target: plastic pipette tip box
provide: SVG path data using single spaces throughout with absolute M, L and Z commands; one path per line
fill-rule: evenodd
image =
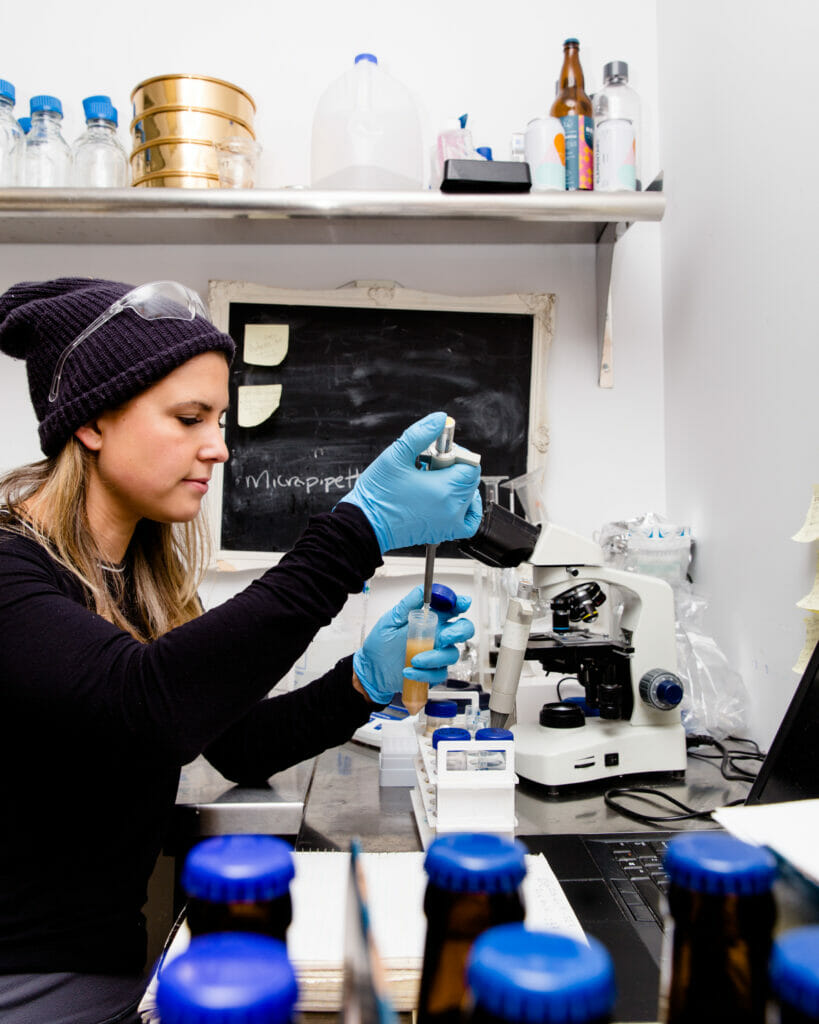
M 441 191 L 449 193 L 522 193 L 531 191 L 531 177 L 528 163 L 516 161 L 492 161 L 473 159 L 450 159 L 445 161 Z

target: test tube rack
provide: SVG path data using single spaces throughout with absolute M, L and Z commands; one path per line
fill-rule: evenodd
M 480 739 L 441 741 L 433 749 L 431 737 L 419 736 L 415 762 L 416 782 L 411 794 L 412 806 L 424 848 L 438 835 L 459 832 L 483 832 L 513 837 L 517 821 L 515 814 L 515 787 L 518 780 L 514 770 L 514 740 Z

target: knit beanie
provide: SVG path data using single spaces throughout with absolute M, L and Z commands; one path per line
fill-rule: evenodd
M 77 428 L 104 411 L 114 409 L 141 392 L 192 357 L 208 351 L 223 351 L 230 361 L 235 353 L 234 341 L 198 315 L 194 320 L 161 319 L 143 320 L 133 309 L 125 308 L 92 332 L 68 357 L 64 365 L 56 401 L 48 402 L 54 372 L 62 353 L 100 314 L 134 287 L 130 284 L 89 278 L 62 278 L 44 282 L 21 282 L 0 296 L 0 351 L 26 362 L 30 395 L 38 419 L 41 450 L 48 456 L 56 456 Z

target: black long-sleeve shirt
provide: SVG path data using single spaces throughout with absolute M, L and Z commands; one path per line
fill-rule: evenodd
M 144 965 L 146 946 L 143 907 L 147 883 L 167 830 L 182 766 L 201 753 L 232 781 L 258 781 L 349 738 L 373 708 L 352 686 L 351 657 L 344 658 L 322 678 L 290 694 L 263 699 L 323 627 L 339 612 L 349 594 L 359 591 L 381 562 L 377 539 L 362 512 L 350 503 L 341 503 L 333 513 L 315 517 L 293 550 L 276 566 L 230 600 L 149 644 L 142 644 L 88 609 L 82 586 L 33 539 L 0 530 L 0 973 L 49 972 L 138 973 Z

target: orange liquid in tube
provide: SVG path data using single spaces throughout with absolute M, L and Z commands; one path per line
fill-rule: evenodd
M 434 611 L 428 608 L 411 611 L 409 617 L 408 637 L 406 649 L 405 667 L 410 666 L 412 658 L 418 653 L 434 648 L 438 619 Z M 415 715 L 425 706 L 428 694 L 428 683 L 404 677 L 403 681 L 402 700 L 410 715 Z

